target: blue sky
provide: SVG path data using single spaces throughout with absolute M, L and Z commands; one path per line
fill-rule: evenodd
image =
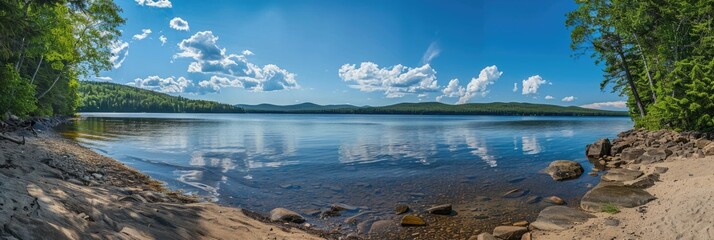
M 192 98 L 212 100 L 233 104 L 255 104 L 260 103 L 289 104 L 308 102 L 323 104 L 384 105 L 402 102 L 439 101 L 450 104 L 474 102 L 526 102 L 581 106 L 601 102 L 590 107 L 622 107 L 622 97 L 600 90 L 601 71 L 588 56 L 571 58 L 569 31 L 564 27 L 565 14 L 577 6 L 569 1 L 423 1 L 321 0 L 290 1 L 224 0 L 200 1 L 176 0 L 119 0 L 126 21 L 121 41 L 114 44 L 114 69 L 101 74 L 101 79 Z

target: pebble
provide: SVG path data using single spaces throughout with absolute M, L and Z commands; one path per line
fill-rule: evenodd
M 409 210 L 409 206 L 404 204 L 397 204 L 395 207 L 395 212 L 397 215 L 405 213 Z
M 547 201 L 554 204 L 558 205 L 562 205 L 566 203 L 565 202 L 562 198 L 555 196 L 551 196 L 547 198 Z
M 523 221 L 519 221 L 512 224 L 514 226 L 516 226 L 525 227 L 529 225 L 529 222 L 524 220 Z
M 414 215 L 408 214 L 410 215 L 405 215 L 401 220 L 401 225 L 404 226 L 422 226 L 426 225 L 426 224 L 423 219 L 420 218 Z
M 608 226 L 619 226 L 620 222 L 619 220 L 612 218 L 607 218 L 606 220 L 605 218 L 604 224 Z

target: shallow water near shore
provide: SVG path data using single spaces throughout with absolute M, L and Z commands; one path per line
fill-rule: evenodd
M 276 207 L 286 207 L 305 215 L 309 223 L 321 228 L 355 232 L 372 221 L 398 218 L 394 213 L 394 204 L 405 203 L 417 213 L 432 205 L 447 203 L 454 204 L 455 212 L 452 216 L 437 216 L 423 215 L 430 227 L 399 229 L 405 234 L 421 234 L 425 236 L 445 231 L 454 236 L 465 237 L 503 223 L 524 220 L 533 221 L 539 210 L 549 205 L 543 201 L 527 202 L 537 197 L 560 196 L 572 206 L 599 178 L 585 174 L 576 180 L 556 182 L 541 171 L 553 160 L 566 159 L 581 162 L 587 174 L 592 166 L 584 156 L 585 145 L 605 137 L 611 138 L 633 126 L 629 118 L 607 117 L 444 116 L 388 115 L 304 115 L 282 114 L 158 114 L 136 113 L 83 113 L 81 119 L 58 128 L 62 134 L 100 153 L 116 159 L 168 184 L 172 188 L 194 193 L 220 203 L 266 213 Z M 346 211 L 337 216 L 324 218 L 308 215 L 313 209 L 327 209 L 334 203 L 343 203 L 358 207 L 365 213 L 349 221 L 358 211 Z M 518 196 L 503 198 L 504 193 L 516 188 L 523 190 Z

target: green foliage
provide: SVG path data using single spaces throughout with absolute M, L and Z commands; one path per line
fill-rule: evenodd
M 0 95 L 0 112 L 10 111 L 18 115 L 69 115 L 74 113 L 79 103 L 78 94 L 78 79 L 105 70 L 110 70 L 112 66 L 110 60 L 110 45 L 120 37 L 119 26 L 125 22 L 119 15 L 121 9 L 111 0 L 34 0 L 30 1 L 18 0 L 0 0 L 0 64 L 3 76 L 16 76 L 16 78 L 3 79 L 2 90 L 10 93 Z
M 170 95 L 119 84 L 99 82 L 88 82 L 84 81 L 79 84 L 80 100 L 80 105 L 78 111 L 83 112 L 149 112 L 172 113 L 240 113 L 245 112 L 241 108 L 225 104 L 218 103 L 210 101 L 196 100 L 192 100 L 181 97 L 176 97 Z
M 620 211 L 618 206 L 611 203 L 605 203 L 602 208 L 602 212 L 608 213 L 611 214 L 615 214 L 620 212 Z
M 602 63 L 604 67 L 602 87 L 610 86 L 612 91 L 628 97 L 628 105 L 636 126 L 651 129 L 693 130 L 714 131 L 714 123 L 712 117 L 714 113 L 714 83 L 711 78 L 714 70 L 714 1 L 709 0 L 642 1 L 618 0 L 608 1 L 576 1 L 580 7 L 568 14 L 566 25 L 571 28 L 572 48 L 579 53 L 591 53 L 597 63 Z
M 0 110 L 3 114 L 8 111 L 21 117 L 26 117 L 35 111 L 37 107 L 35 103 L 36 101 L 34 97 L 35 92 L 34 90 L 34 86 L 25 80 L 20 78 L 20 76 L 11 65 L 8 64 L 0 68 L 0 96 L 12 96 L 12 98 L 8 97 L 0 97 Z

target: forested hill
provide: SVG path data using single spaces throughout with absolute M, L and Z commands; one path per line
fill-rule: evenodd
M 244 112 L 242 108 L 210 101 L 196 100 L 173 96 L 166 94 L 119 84 L 99 82 L 92 82 L 84 81 L 79 84 L 80 105 L 78 109 L 79 112 L 147 112 L 170 113 L 240 113 Z
M 311 103 L 306 103 L 294 105 L 280 106 L 268 104 L 252 105 L 236 105 L 243 107 L 246 112 L 259 113 L 319 113 L 342 114 L 419 114 L 426 115 L 430 114 L 435 115 L 508 115 L 557 116 L 627 116 L 627 112 L 597 110 L 578 107 L 573 106 L 569 107 L 541 104 L 519 103 L 475 103 L 459 105 L 452 105 L 435 102 L 427 102 L 425 103 L 401 103 L 393 105 L 377 107 L 358 107 L 350 105 L 319 105 Z

